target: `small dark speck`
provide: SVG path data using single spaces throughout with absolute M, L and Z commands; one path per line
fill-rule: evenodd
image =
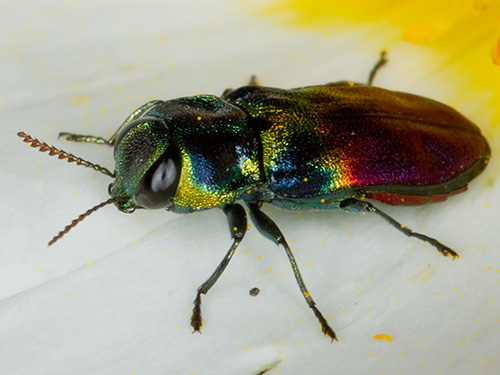
M 256 296 L 260 293 L 260 289 L 256 287 L 255 287 L 249 290 L 250 297 L 251 296 L 255 297 Z

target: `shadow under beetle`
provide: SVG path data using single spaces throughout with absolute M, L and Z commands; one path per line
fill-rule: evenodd
M 445 200 L 448 196 L 465 191 L 468 183 L 486 167 L 490 156 L 490 147 L 477 126 L 453 109 L 432 99 L 370 86 L 375 74 L 386 61 L 384 52 L 371 72 L 367 85 L 345 81 L 288 90 L 259 86 L 254 76 L 248 86 L 226 90 L 221 96 L 199 95 L 164 101 L 156 100 L 145 104 L 130 115 L 110 139 L 65 133 L 59 135 L 71 141 L 114 145 L 115 169 L 113 173 L 106 169 L 39 141 L 22 132 L 17 134 L 33 147 L 94 169 L 114 178 L 108 189 L 111 198 L 83 213 L 48 243 L 53 244 L 88 215 L 111 202 L 122 212 L 131 213 L 137 208 L 164 209 L 177 213 L 185 213 L 221 207 L 227 218 L 233 243 L 215 271 L 197 290 L 191 322 L 195 332 L 202 328 L 201 295 L 206 294 L 220 277 L 247 231 L 247 217 L 244 208 L 235 201 L 242 199 L 248 207 L 251 219 L 261 234 L 285 249 L 295 277 L 303 296 L 319 321 L 323 333 L 334 340 L 336 335 L 316 305 L 305 285 L 291 250 L 279 227 L 260 209 L 263 201 L 286 209 L 305 210 L 340 209 L 348 212 L 375 213 L 404 234 L 429 243 L 445 256 L 457 257 L 456 252 L 435 239 L 413 231 L 390 217 L 365 199 L 395 205 L 418 205 Z

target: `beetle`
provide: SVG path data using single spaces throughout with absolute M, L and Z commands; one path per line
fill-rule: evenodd
M 414 231 L 401 224 L 374 205 L 371 201 L 394 205 L 421 205 L 445 200 L 449 196 L 465 191 L 468 183 L 486 168 L 491 152 L 488 143 L 477 126 L 451 107 L 427 98 L 371 86 L 375 74 L 387 61 L 384 51 L 371 72 L 367 85 L 344 81 L 292 89 L 283 89 L 260 86 L 254 76 L 246 87 L 225 90 L 221 96 L 199 95 L 163 101 L 159 100 L 150 101 L 136 110 L 127 118 L 110 139 L 86 135 L 59 133 L 68 141 L 102 143 L 114 147 L 115 168 L 114 172 L 35 139 L 23 132 L 18 133 L 30 146 L 59 157 L 94 169 L 114 178 L 108 189 L 110 198 L 82 214 L 48 243 L 53 244 L 91 213 L 108 204 L 114 204 L 121 212 L 130 213 L 137 209 L 164 209 L 177 213 L 188 213 L 220 207 L 227 217 L 232 243 L 225 256 L 210 277 L 197 289 L 190 325 L 199 333 L 202 326 L 201 296 L 207 294 L 226 268 L 247 230 L 247 216 L 244 208 L 237 201 L 242 200 L 247 206 L 252 220 L 259 232 L 285 250 L 302 295 L 320 323 L 322 332 L 333 340 L 338 338 L 316 305 L 303 280 L 289 245 L 277 224 L 260 209 L 264 202 L 287 209 L 298 210 L 339 209 L 348 212 L 377 214 L 405 235 L 430 243 L 443 255 L 455 258 L 458 253 L 435 239 Z

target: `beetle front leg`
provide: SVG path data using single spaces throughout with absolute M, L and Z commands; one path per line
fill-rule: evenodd
M 112 143 L 108 140 L 101 137 L 99 137 L 88 135 L 84 135 L 65 132 L 60 132 L 58 136 L 59 138 L 63 138 L 68 141 L 83 143 L 92 143 L 101 144 L 112 145 Z
M 446 256 L 457 257 L 458 255 L 455 251 L 433 238 L 417 232 L 413 231 L 404 225 L 401 224 L 369 202 L 359 200 L 354 198 L 344 200 L 340 204 L 340 208 L 348 212 L 369 212 L 377 214 L 394 227 L 409 237 L 413 237 L 425 242 L 427 242 L 434 246 L 439 252 Z
M 130 115 L 128 117 L 111 137 L 110 139 L 107 139 L 90 135 L 84 135 L 65 132 L 59 133 L 59 138 L 63 137 L 65 140 L 82 143 L 83 142 L 88 143 L 105 144 L 111 146 L 113 146 L 118 136 L 124 128 L 126 128 L 131 122 L 139 119 L 145 115 L 147 111 L 158 105 L 163 102 L 160 100 L 153 100 L 143 105 L 137 109 Z
M 198 288 L 196 297 L 194 301 L 194 306 L 191 319 L 191 325 L 195 331 L 192 332 L 200 332 L 203 322 L 201 312 L 201 294 L 206 294 L 217 281 L 224 271 L 233 256 L 236 249 L 244 237 L 247 230 L 247 217 L 244 208 L 238 204 L 231 204 L 225 206 L 223 210 L 227 218 L 230 232 L 233 243 L 225 256 L 211 276 Z
M 247 203 L 250 210 L 251 219 L 254 223 L 261 234 L 275 243 L 275 244 L 284 248 L 291 265 L 294 275 L 301 291 L 307 303 L 314 313 L 317 319 L 319 320 L 322 331 L 326 336 L 330 337 L 332 341 L 337 339 L 336 334 L 316 306 L 316 304 L 306 287 L 301 275 L 299 269 L 292 252 L 283 235 L 278 226 L 265 213 L 261 211 L 258 203 Z

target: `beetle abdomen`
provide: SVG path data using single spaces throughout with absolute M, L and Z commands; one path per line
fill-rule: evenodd
M 483 170 L 490 156 L 490 149 L 478 127 L 452 108 L 433 100 L 414 95 L 368 86 L 315 86 L 289 90 L 260 87 L 243 87 L 230 94 L 228 99 L 241 107 L 252 116 L 268 122 L 269 126 L 261 132 L 264 165 L 269 189 L 279 198 L 305 199 L 325 195 L 336 195 L 343 196 L 342 191 L 392 204 L 422 204 L 465 189 L 469 181 Z M 406 203 L 400 197 L 407 197 Z

